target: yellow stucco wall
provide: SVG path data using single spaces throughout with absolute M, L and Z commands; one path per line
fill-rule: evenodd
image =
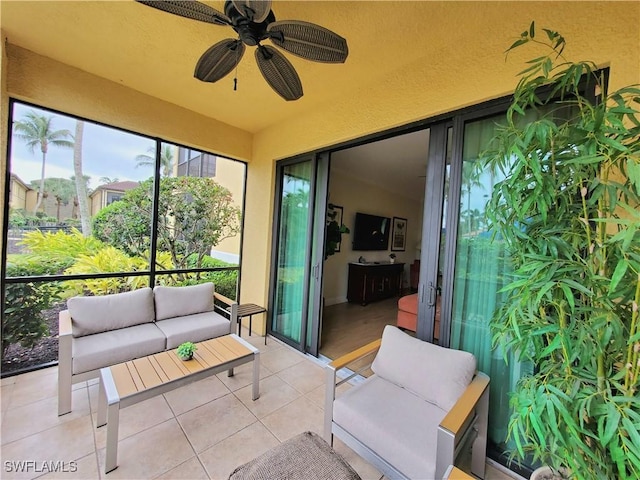
M 413 2 L 379 2 L 375 8 L 403 8 L 407 19 L 436 13 L 441 16 L 442 36 L 455 29 L 458 40 L 434 49 L 416 23 L 406 32 L 403 25 L 381 25 L 382 34 L 394 36 L 395 45 L 403 43 L 409 52 L 391 60 L 399 64 L 394 75 L 375 78 L 375 64 L 385 58 L 372 59 L 367 74 L 372 81 L 366 85 L 354 83 L 350 90 L 336 92 L 334 101 L 316 105 L 294 119 L 270 127 L 254 135 L 106 80 L 14 46 L 2 47 L 3 62 L 0 74 L 2 81 L 2 182 L 4 186 L 7 95 L 87 118 L 250 162 L 248 168 L 241 301 L 267 304 L 273 204 L 274 168 L 276 160 L 377 132 L 508 94 L 515 86 L 515 75 L 522 67 L 522 60 L 536 55 L 531 50 L 513 53 L 505 63 L 504 50 L 533 19 L 538 26 L 559 30 L 567 40 L 566 56 L 570 59 L 590 59 L 602 66 L 611 66 L 611 89 L 640 81 L 640 2 L 519 2 Z M 254 330 L 264 331 L 258 316 L 254 320 Z M 405 35 L 406 42 L 397 42 L 399 35 Z
M 9 95 L 15 98 L 35 103 L 39 105 L 151 136 L 158 136 L 166 140 L 242 160 L 249 160 L 251 153 L 252 136 L 247 132 L 136 91 L 13 45 L 8 44 L 9 67 L 7 86 Z
M 6 175 L 5 176 L 6 156 L 7 153 L 5 144 L 8 133 L 8 107 L 7 84 L 8 58 L 5 42 L 6 37 L 3 31 L 0 29 L 0 52 L 1 56 L 0 61 L 0 168 L 0 198 L 4 199 L 5 195 Z M 0 225 L 4 225 L 4 208 L 0 213 Z M 0 251 L 2 251 L 4 240 L 4 235 L 0 241 Z
M 434 51 L 422 43 L 419 35 L 412 37 L 409 48 L 424 52 L 420 58 L 407 64 L 392 77 L 382 79 L 374 86 L 354 87 L 354 92 L 344 92 L 329 103 L 291 121 L 273 126 L 256 134 L 249 173 L 247 203 L 248 222 L 245 231 L 247 240 L 243 260 L 243 301 L 266 302 L 268 294 L 270 232 L 273 204 L 274 160 L 313 150 L 447 112 L 509 94 L 515 87 L 517 73 L 523 69 L 523 60 L 541 55 L 540 51 L 529 50 L 511 53 L 507 62 L 503 52 L 534 19 L 538 26 L 559 31 L 569 42 L 564 54 L 571 60 L 593 60 L 600 66 L 611 66 L 610 90 L 640 82 L 640 2 L 443 2 L 448 20 L 455 19 L 451 27 L 464 32 L 468 43 L 452 45 L 442 51 Z M 420 15 L 430 2 L 403 2 L 407 16 Z M 366 96 L 358 88 L 367 88 Z

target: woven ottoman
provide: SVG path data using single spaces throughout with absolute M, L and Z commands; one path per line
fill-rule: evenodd
M 251 461 L 235 469 L 230 475 L 229 480 L 286 480 L 360 480 L 359 476 L 347 462 L 338 454 L 319 436 L 312 432 L 305 432 L 284 442 Z

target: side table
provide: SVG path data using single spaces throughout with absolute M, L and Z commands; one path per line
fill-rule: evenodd
M 266 308 L 252 303 L 238 305 L 237 313 L 238 325 L 238 336 L 241 336 L 241 332 L 242 320 L 243 317 L 249 317 L 249 334 L 251 337 L 252 317 L 253 315 L 267 312 Z M 266 344 L 266 333 L 265 335 L 265 346 Z

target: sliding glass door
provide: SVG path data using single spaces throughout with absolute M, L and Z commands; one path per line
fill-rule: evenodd
M 326 200 L 326 173 L 329 159 L 313 157 L 278 162 L 276 173 L 276 204 L 277 212 L 275 226 L 272 259 L 272 273 L 268 332 L 300 350 L 317 356 L 321 290 L 320 286 L 323 250 L 320 243 L 324 231 L 317 226 L 325 224 L 316 219 L 325 217 L 319 213 Z

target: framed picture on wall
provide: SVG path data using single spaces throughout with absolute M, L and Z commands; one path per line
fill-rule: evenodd
M 392 234 L 391 251 L 405 251 L 406 249 L 407 220 L 408 219 L 397 217 L 393 217 L 392 228 Z

